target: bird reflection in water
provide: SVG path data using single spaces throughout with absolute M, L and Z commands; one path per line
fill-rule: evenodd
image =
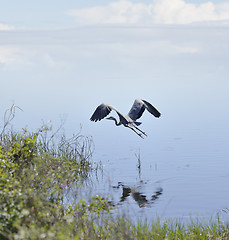
M 133 198 L 137 203 L 140 208 L 144 207 L 148 207 L 152 205 L 160 196 L 163 192 L 163 189 L 160 187 L 158 188 L 150 198 L 151 199 L 147 199 L 145 194 L 142 193 L 136 190 L 138 189 L 134 188 L 131 188 L 127 186 L 126 186 L 121 182 L 119 182 L 117 186 L 113 186 L 113 188 L 118 188 L 122 187 L 122 195 L 118 204 L 120 204 L 125 201 L 126 201 L 129 196 L 132 196 Z

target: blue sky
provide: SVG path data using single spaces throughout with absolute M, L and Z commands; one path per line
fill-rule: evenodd
M 113 104 L 123 113 L 127 113 L 135 98 L 143 98 L 151 102 L 162 112 L 161 122 L 155 120 L 152 126 L 150 116 L 144 115 L 145 128 L 154 131 L 159 131 L 159 124 L 164 125 L 164 131 L 188 131 L 186 124 L 191 124 L 193 129 L 214 125 L 216 120 L 222 132 L 229 119 L 226 104 L 229 100 L 228 93 L 229 31 L 228 27 L 229 11 L 229 3 L 222 1 L 185 1 L 181 0 L 129 1 L 95 1 L 72 1 L 41 1 L 37 2 L 25 1 L 16 2 L 2 1 L 0 11 L 0 78 L 2 91 L 0 96 L 1 102 L 0 108 L 2 117 L 5 109 L 13 103 L 21 107 L 24 111 L 18 113 L 15 122 L 19 127 L 27 126 L 33 128 L 39 127 L 42 119 L 46 121 L 50 120 L 57 121 L 63 116 L 67 118 L 67 128 L 77 132 L 80 124 L 84 124 L 89 134 L 99 135 L 103 131 L 111 128 L 111 123 L 106 121 L 96 126 L 88 120 L 97 105 L 104 101 Z M 219 118 L 218 112 L 224 112 L 224 118 Z M 118 134 L 122 134 L 122 130 L 118 130 Z

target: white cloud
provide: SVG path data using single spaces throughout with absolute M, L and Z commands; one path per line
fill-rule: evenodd
M 76 10 L 69 10 L 68 14 L 75 17 L 78 22 L 86 24 L 136 24 L 140 25 L 163 24 L 185 24 L 197 22 L 216 21 L 229 20 L 229 3 L 213 4 L 212 2 L 208 2 L 201 4 L 193 4 L 187 3 L 183 0 L 154 0 L 151 4 L 135 3 L 125 0 L 120 0 L 111 3 L 105 6 L 95 7 Z
M 0 62 L 1 64 L 12 63 L 15 61 L 16 61 L 17 57 L 16 57 L 19 50 L 18 47 L 0 46 Z
M 1 24 L 0 22 L 0 31 L 7 30 L 13 30 L 14 28 L 8 25 L 4 24 Z
M 165 0 L 159 1 L 159 0 L 155 2 L 153 10 L 154 19 L 155 23 L 176 24 L 184 24 L 196 22 L 210 21 L 229 20 L 229 4 L 224 4 L 225 8 L 221 6 L 222 4 L 215 5 L 211 2 L 206 3 L 197 5 L 193 4 L 188 4 L 181 0 Z
M 76 17 L 79 21 L 83 22 L 92 23 L 99 23 L 103 24 L 112 23 L 135 23 L 141 20 L 141 18 L 146 16 L 150 17 L 151 15 L 151 10 L 149 6 L 144 4 L 139 4 L 141 3 L 134 4 L 128 1 L 124 1 L 120 0 L 122 1 L 112 2 L 106 6 L 87 8 L 89 9 L 73 10 L 69 10 L 68 14 Z
M 65 67 L 67 66 L 66 62 L 62 60 L 60 56 L 62 53 L 64 47 L 62 46 L 50 48 L 49 43 L 46 43 L 46 44 L 34 46 L 26 46 L 22 44 L 17 44 L 4 46 L 0 45 L 0 66 L 5 68 L 5 69 L 22 68 L 24 67 L 27 68 L 35 67 L 41 65 L 46 66 L 50 68 L 55 68 Z M 59 55 L 55 52 L 55 51 L 59 51 Z
M 37 69 L 37 67 L 42 67 L 42 69 L 65 69 L 69 71 L 77 68 L 82 69 L 88 65 L 93 68 L 98 63 L 98 68 L 103 69 L 106 64 L 111 65 L 134 66 L 140 64 L 144 64 L 147 62 L 157 62 L 157 59 L 167 59 L 171 57 L 178 58 L 182 56 L 190 56 L 194 57 L 207 55 L 216 56 L 227 54 L 229 48 L 228 33 L 224 28 L 214 28 L 206 26 L 197 27 L 192 25 L 188 26 L 179 25 L 173 26 L 165 25 L 155 26 L 153 27 L 112 27 L 108 26 L 100 27 L 87 27 L 49 31 L 29 31 L 21 30 L 4 32 L 0 32 L 0 66 L 2 70 L 21 69 Z

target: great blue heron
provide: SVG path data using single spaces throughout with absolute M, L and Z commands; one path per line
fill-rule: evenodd
M 90 120 L 96 122 L 101 120 L 107 116 L 112 110 L 116 111 L 119 117 L 119 122 L 113 117 L 112 116 L 105 119 L 116 121 L 115 122 L 116 126 L 124 125 L 124 126 L 129 128 L 132 130 L 142 138 L 143 138 L 142 134 L 146 135 L 147 137 L 146 133 L 141 130 L 137 127 L 142 123 L 140 122 L 136 122 L 136 120 L 140 118 L 142 115 L 145 109 L 146 109 L 153 115 L 158 118 L 161 115 L 159 111 L 148 102 L 144 100 L 138 99 L 136 99 L 132 107 L 129 112 L 126 116 L 123 116 L 116 108 L 109 104 L 105 103 L 103 103 L 97 107 L 95 111 L 91 117 Z M 137 132 L 136 130 L 140 131 L 141 133 Z

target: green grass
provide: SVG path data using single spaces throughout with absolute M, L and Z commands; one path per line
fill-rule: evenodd
M 153 239 L 229 239 L 229 225 L 218 220 L 214 222 L 203 223 L 196 221 L 185 223 L 170 220 L 163 222 L 159 219 L 149 224 L 132 223 L 127 217 L 121 217 L 115 218 L 111 213 L 108 201 L 99 196 L 95 196 L 87 201 L 80 201 L 75 204 L 66 205 L 64 202 L 66 191 L 71 191 L 71 186 L 75 186 L 80 184 L 89 177 L 93 167 L 91 161 L 91 140 L 79 135 L 74 136 L 67 140 L 64 134 L 53 133 L 52 128 L 49 124 L 42 126 L 37 132 L 30 132 L 24 129 L 20 132 L 9 131 L 4 123 L 4 129 L 0 135 L 0 239 L 4 240 L 13 239 L 61 239 L 65 240 L 72 239 Z M 138 159 L 140 165 L 140 156 Z

